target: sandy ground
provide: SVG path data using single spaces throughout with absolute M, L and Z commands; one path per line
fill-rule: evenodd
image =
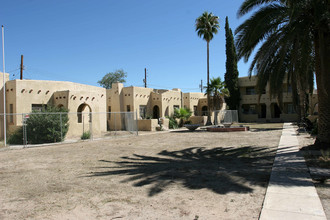
M 329 179 L 324 182 L 314 181 L 314 184 L 323 206 L 327 219 L 330 219 L 330 181 Z M 305 146 L 312 145 L 315 141 L 315 137 L 311 137 L 309 134 L 305 133 L 301 133 L 298 137 L 299 144 L 301 148 Z
M 112 139 L 16 150 L 0 150 L 0 219 L 191 219 L 258 219 L 260 213 L 274 158 L 281 133 L 281 125 L 274 129 L 266 130 L 262 128 L 247 132 L 220 133 L 199 131 L 193 132 L 181 131 Z

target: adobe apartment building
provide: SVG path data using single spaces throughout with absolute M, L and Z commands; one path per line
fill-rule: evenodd
M 166 90 L 129 86 L 131 87 L 124 87 L 122 83 L 114 83 L 111 89 L 107 89 L 95 86 L 85 85 L 71 82 L 59 81 L 27 80 L 9 80 L 9 75 L 5 73 L 6 85 L 6 112 L 12 114 L 30 113 L 34 110 L 40 110 L 43 106 L 48 105 L 69 108 L 69 129 L 67 137 L 73 137 L 80 136 L 86 127 L 92 126 L 93 134 L 99 134 L 113 129 L 116 125 L 116 129 L 125 129 L 128 125 L 129 120 L 140 120 L 148 118 L 159 118 L 170 116 L 174 113 L 174 109 L 184 107 L 191 109 L 194 116 L 203 116 L 207 110 L 207 99 L 203 93 L 183 93 L 180 89 Z M 271 122 L 294 121 L 297 119 L 297 114 L 293 111 L 292 98 L 289 86 L 284 83 L 283 86 L 285 91 L 283 95 L 284 108 L 282 113 L 278 107 L 276 100 L 269 96 L 268 87 L 260 100 L 260 105 L 258 105 L 258 96 L 255 91 L 256 77 L 240 77 L 239 82 L 241 97 L 239 116 L 242 122 Z M 7 117 L 7 129 L 9 133 L 15 130 L 18 126 L 22 126 L 22 115 L 11 115 Z M 3 81 L 0 80 L 0 113 L 3 113 Z M 136 115 L 118 117 L 118 112 L 135 112 Z M 3 136 L 3 117 L 1 117 L 0 135 Z M 313 95 L 312 100 L 314 107 L 317 102 L 317 95 Z M 317 106 L 311 112 L 317 111 Z M 1 79 L 4 74 L 0 72 Z M 222 109 L 226 108 L 225 102 Z
M 269 85 L 266 86 L 265 93 L 261 95 L 260 101 L 258 105 L 259 96 L 256 92 L 257 77 L 253 76 L 251 77 L 239 77 L 238 82 L 241 96 L 240 107 L 240 120 L 243 122 L 284 122 L 297 121 L 298 117 L 294 110 L 293 106 L 291 86 L 284 82 L 283 83 L 283 103 L 284 105 L 282 111 L 280 109 L 277 103 L 277 99 L 270 96 L 269 89 Z M 311 108 L 308 110 L 310 115 L 317 114 L 317 94 L 313 94 L 310 98 L 311 102 Z
M 136 120 L 136 116 L 132 114 L 119 117 L 119 114 L 111 114 L 122 112 L 136 112 L 138 119 L 153 118 L 159 118 L 169 116 L 173 114 L 175 108 L 187 107 L 195 111 L 195 115 L 207 106 L 204 93 L 183 93 L 180 89 L 164 90 L 136 87 L 124 87 L 122 83 L 114 83 L 112 89 L 107 89 L 95 86 L 85 85 L 71 82 L 59 81 L 29 80 L 9 80 L 9 75 L 5 73 L 6 79 L 6 114 L 19 114 L 17 115 L 7 115 L 7 129 L 8 133 L 14 131 L 18 126 L 22 126 L 22 113 L 29 113 L 35 110 L 40 110 L 44 106 L 51 106 L 64 107 L 69 109 L 69 130 L 66 137 L 73 137 L 80 136 L 90 125 L 94 135 L 114 129 L 125 129 L 129 120 Z M 1 95 L 0 113 L 3 113 L 3 96 Z M 3 117 L 1 117 L 1 134 L 3 137 Z M 0 93 L 3 94 L 3 83 L 0 83 L 1 89 Z M 0 78 L 4 74 L 0 72 Z

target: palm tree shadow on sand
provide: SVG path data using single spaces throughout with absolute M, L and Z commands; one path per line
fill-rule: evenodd
M 149 185 L 152 185 L 149 191 L 149 196 L 152 196 L 163 191 L 173 183 L 180 184 L 189 189 L 201 189 L 205 188 L 219 194 L 225 194 L 231 192 L 248 193 L 254 190 L 250 187 L 254 185 L 266 186 L 268 182 L 275 154 L 275 148 L 265 148 L 248 146 L 236 148 L 232 147 L 228 148 L 217 147 L 219 148 L 208 149 L 201 147 L 194 147 L 176 151 L 162 151 L 156 156 L 146 156 L 135 154 L 129 157 L 122 157 L 120 162 L 114 162 L 106 160 L 100 160 L 100 162 L 108 163 L 116 166 L 100 167 L 95 168 L 102 170 L 106 169 L 106 171 L 96 171 L 89 174 L 88 177 L 94 177 L 114 175 L 125 175 L 129 176 L 121 182 L 133 182 L 133 186 L 137 187 Z

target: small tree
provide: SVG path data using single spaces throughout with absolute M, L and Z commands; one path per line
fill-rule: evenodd
M 98 81 L 98 84 L 104 88 L 109 89 L 113 88 L 112 87 L 112 83 L 118 82 L 123 83 L 127 82 L 126 81 L 125 78 L 127 77 L 127 73 L 122 70 L 124 69 L 119 69 L 114 72 L 110 72 L 105 75 L 102 79 Z
M 68 131 L 69 125 L 68 123 L 69 119 L 67 114 L 68 110 L 62 107 L 61 108 L 53 107 L 47 107 L 41 111 L 41 114 L 31 114 L 29 118 L 27 119 L 26 124 L 28 142 L 32 144 L 48 143 L 57 142 L 63 141 L 63 140 L 66 135 Z M 32 113 L 38 113 L 37 111 Z M 53 114 L 57 112 L 59 114 Z M 61 127 L 62 124 L 62 129 Z M 62 136 L 61 134 L 62 131 Z
M 215 113 L 214 122 L 215 125 L 218 124 L 217 118 L 218 116 L 218 110 L 220 110 L 221 109 L 224 102 L 223 97 L 229 97 L 230 94 L 228 89 L 226 88 L 225 87 L 225 83 L 221 81 L 221 78 L 219 77 L 215 78 L 212 78 L 210 81 L 209 88 L 206 88 L 207 92 L 212 96 L 212 101 L 210 104 L 210 106 Z
M 179 119 L 180 119 L 179 126 L 180 127 L 182 127 L 185 121 L 187 121 L 192 114 L 191 110 L 187 108 L 178 108 L 180 109 L 175 109 L 174 114 L 174 118 Z

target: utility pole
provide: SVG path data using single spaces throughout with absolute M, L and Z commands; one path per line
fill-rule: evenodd
M 203 80 L 201 80 L 200 89 L 201 87 L 201 93 L 203 93 Z
M 23 67 L 24 69 L 23 62 L 23 55 L 21 55 L 21 59 L 20 72 L 20 80 L 23 80 Z
M 147 87 L 147 76 L 146 67 L 145 69 L 145 77 L 143 81 L 145 86 L 146 89 Z
M 7 137 L 6 139 L 7 133 L 7 129 L 6 125 L 7 121 L 6 116 L 6 94 L 5 96 L 6 91 L 6 87 L 5 72 L 5 60 L 4 43 L 4 27 L 2 24 L 2 50 L 3 72 L 3 111 L 4 121 L 3 119 L 4 127 L 4 145 L 6 148 Z

